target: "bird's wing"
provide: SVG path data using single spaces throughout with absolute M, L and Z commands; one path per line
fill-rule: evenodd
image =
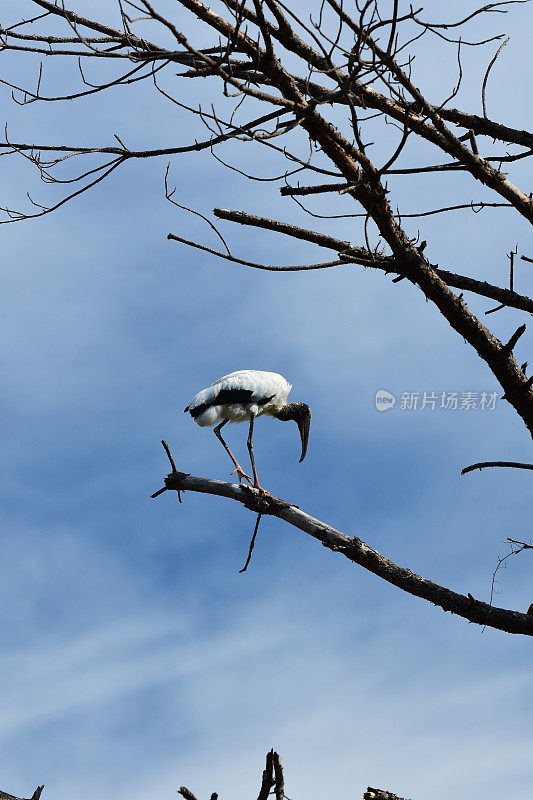
M 212 384 L 212 388 L 222 384 L 233 387 L 253 388 L 261 391 L 264 389 L 271 393 L 272 391 L 276 392 L 285 391 L 288 393 L 292 387 L 282 375 L 274 372 L 258 370 L 240 370 L 228 374 L 220 378 Z
M 261 403 L 265 397 L 273 395 L 272 387 L 260 377 L 266 373 L 249 370 L 242 370 L 230 374 L 220 379 L 211 386 L 212 398 L 211 403 L 216 405 L 231 404 L 238 404 Z
M 245 404 L 256 404 L 260 406 L 264 405 L 280 393 L 286 397 L 291 385 L 279 374 L 270 372 L 250 370 L 242 370 L 228 374 L 197 394 L 186 409 L 195 417 L 199 415 L 208 408 L 216 405 Z
M 217 403 L 248 402 L 263 404 L 267 398 L 278 396 L 287 397 L 291 387 L 284 377 L 277 373 L 255 370 L 241 370 L 229 374 L 215 382 L 210 388 L 214 391 L 218 390 L 219 394 L 217 398 Z M 249 395 L 244 395 L 245 390 Z M 233 394 L 231 398 L 228 393 Z
M 240 371 L 235 371 L 224 376 L 215 381 L 212 385 L 213 387 L 229 379 L 239 378 L 240 376 L 249 377 L 258 371 L 252 370 L 238 370 Z

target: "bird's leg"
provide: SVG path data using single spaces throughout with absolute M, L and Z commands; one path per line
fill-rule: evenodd
M 236 471 L 238 477 L 240 485 L 244 478 L 252 485 L 252 479 L 244 472 L 234 456 L 223 438 L 221 434 L 221 428 L 228 422 L 225 420 L 213 429 L 215 434 L 222 444 L 230 457 L 235 467 L 235 469 L 231 473 L 232 476 Z
M 255 415 L 252 415 L 250 419 L 250 425 L 248 438 L 247 445 L 250 457 L 253 473 L 254 480 L 253 487 L 259 489 L 261 493 L 266 494 L 270 494 L 260 486 L 258 479 L 255 463 L 253 444 L 253 429 L 254 425 Z

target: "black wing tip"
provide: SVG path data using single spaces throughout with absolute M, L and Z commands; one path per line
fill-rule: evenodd
M 188 412 L 190 407 L 188 406 L 184 409 L 184 413 Z

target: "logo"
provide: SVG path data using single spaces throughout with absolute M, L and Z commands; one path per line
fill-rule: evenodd
M 375 405 L 377 410 L 381 412 L 386 411 L 393 408 L 396 402 L 396 396 L 384 389 L 380 389 L 376 392 L 375 399 Z

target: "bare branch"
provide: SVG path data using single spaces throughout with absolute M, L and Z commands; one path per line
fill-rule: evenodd
M 302 239 L 318 245 L 339 251 L 348 249 L 352 250 L 351 246 L 348 242 L 336 239 L 328 235 L 313 231 L 310 231 L 291 224 L 253 215 L 242 211 L 236 211 L 219 208 L 215 208 L 213 212 L 217 218 L 255 227 L 271 230 L 285 234 L 295 238 Z M 355 248 L 358 254 L 368 258 L 368 253 L 361 248 Z
M 334 261 L 313 264 L 297 265 L 270 265 L 258 262 L 249 261 L 227 253 L 224 253 L 171 233 L 169 233 L 166 239 L 176 241 L 211 254 L 234 263 L 262 270 L 281 272 L 288 272 L 314 270 L 340 266 L 347 262 L 339 259 Z
M 252 537 L 250 542 L 249 549 L 245 563 L 243 567 L 239 571 L 239 573 L 243 573 L 247 571 L 251 559 L 255 544 L 256 537 L 258 532 L 262 514 L 258 513 Z
M 498 49 L 492 60 L 490 61 L 483 79 L 482 88 L 482 100 L 483 114 L 486 119 L 487 117 L 486 106 L 486 102 L 485 95 L 487 82 L 489 74 L 497 59 L 503 49 L 509 41 L 509 36 L 503 42 Z
M 490 601 L 491 606 L 495 591 L 496 577 L 500 568 L 507 565 L 507 561 L 513 556 L 518 555 L 526 550 L 533 550 L 533 546 L 532 544 L 517 540 L 507 537 L 506 541 L 511 545 L 511 550 L 503 556 L 499 557 L 497 561 L 497 564 L 492 574 Z M 531 615 L 531 605 L 527 613 Z
M 277 517 L 321 542 L 325 547 L 340 554 L 406 592 L 424 599 L 441 608 L 477 624 L 491 627 L 511 633 L 533 636 L 533 616 L 510 610 L 490 606 L 467 595 L 462 595 L 432 582 L 391 561 L 369 546 L 356 536 L 349 536 L 314 518 L 290 503 L 261 493 L 253 488 L 172 471 L 165 479 L 165 489 L 170 490 L 191 491 L 225 497 L 241 503 L 253 512 Z
M 389 256 L 380 256 L 366 248 L 357 247 L 347 242 L 325 234 L 298 227 L 291 224 L 253 215 L 246 212 L 215 208 L 214 213 L 218 218 L 278 232 L 299 239 L 311 242 L 338 252 L 341 261 L 356 263 L 363 266 L 379 269 L 387 273 L 404 274 L 403 261 Z M 491 284 L 445 270 L 434 264 L 435 273 L 449 286 L 472 292 L 499 301 L 504 305 L 533 313 L 533 300 L 527 297 Z M 325 266 L 336 266 L 338 262 L 329 262 L 322 265 L 318 264 L 307 267 L 290 267 L 290 271 L 309 268 L 316 269 Z M 247 266 L 258 266 L 254 263 L 239 261 Z M 280 269 L 260 265 L 264 269 Z M 195 246 L 194 242 L 183 242 Z
M 486 462 L 479 462 L 466 467 L 461 470 L 461 475 L 463 475 L 476 470 L 477 469 L 481 470 L 485 468 L 493 467 L 516 468 L 529 470 L 533 470 L 533 464 L 509 461 L 490 461 Z

